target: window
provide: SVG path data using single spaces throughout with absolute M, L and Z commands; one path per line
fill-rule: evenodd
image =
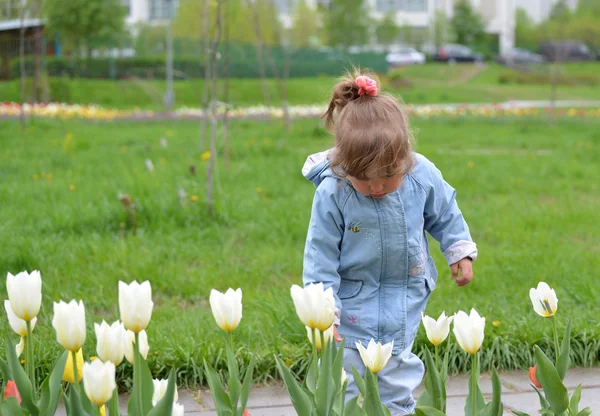
M 170 18 L 170 10 L 171 2 L 173 2 L 173 11 L 174 15 L 178 5 L 178 0 L 150 0 L 150 20 L 164 20 Z
M 397 0 L 376 0 L 376 10 L 383 13 L 394 12 L 398 10 Z

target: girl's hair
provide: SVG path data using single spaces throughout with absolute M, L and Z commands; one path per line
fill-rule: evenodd
M 375 76 L 356 69 L 341 78 L 334 88 L 333 95 L 327 110 L 322 116 L 325 120 L 325 125 L 328 131 L 336 136 L 336 145 L 329 155 L 330 165 L 335 174 L 342 177 L 351 176 L 362 180 L 378 176 L 390 175 L 399 172 L 403 176 L 411 170 L 414 165 L 414 158 L 412 153 L 413 141 L 406 115 L 399 102 L 392 96 L 378 93 L 379 83 Z M 361 86 L 357 85 L 357 78 L 367 76 L 373 91 L 364 91 L 364 78 L 358 80 Z

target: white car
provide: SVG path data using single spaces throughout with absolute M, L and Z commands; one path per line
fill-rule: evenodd
M 386 59 L 389 67 L 394 67 L 407 65 L 420 64 L 424 64 L 426 60 L 425 54 L 422 53 L 413 48 L 403 48 L 397 51 L 387 54 Z

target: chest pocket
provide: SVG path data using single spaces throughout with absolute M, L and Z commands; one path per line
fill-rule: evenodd
M 364 283 L 360 280 L 341 279 L 340 286 L 338 293 L 338 297 L 341 299 L 349 299 L 356 296 L 360 291 Z

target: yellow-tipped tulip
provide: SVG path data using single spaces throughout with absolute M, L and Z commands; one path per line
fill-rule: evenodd
M 154 387 L 152 401 L 154 407 L 164 396 L 166 392 L 168 385 L 168 379 L 153 379 L 153 383 Z M 178 395 L 177 388 L 175 388 L 173 402 L 178 402 Z
M 131 331 L 127 331 L 127 347 L 125 351 L 125 356 L 128 362 L 130 362 L 133 366 L 134 362 L 134 354 L 135 334 Z M 148 339 L 146 331 L 141 331 L 138 335 L 140 345 L 139 348 L 141 356 L 146 359 L 150 348 L 148 343 Z
M 6 285 L 8 294 L 8 300 L 9 300 L 13 311 L 16 317 L 25 321 L 31 321 L 38 315 L 41 305 L 41 290 L 42 284 L 40 272 L 36 270 L 30 273 L 24 271 L 14 276 L 10 273 L 7 274 L 7 281 Z
M 9 300 L 4 300 L 4 307 L 6 311 L 9 323 L 11 327 L 16 333 L 22 337 L 27 337 L 27 332 L 26 321 L 23 320 L 16 316 L 12 308 L 11 304 Z M 34 317 L 30 322 L 32 332 L 37 321 L 37 317 Z
M 122 362 L 129 342 L 126 330 L 121 322 L 117 321 L 110 325 L 109 326 L 104 320 L 100 325 L 94 324 L 97 341 L 97 353 L 101 360 L 105 362 L 110 361 L 114 363 L 116 367 Z
M 231 287 L 225 293 L 221 293 L 215 289 L 211 290 L 209 301 L 213 315 L 218 326 L 223 330 L 227 332 L 231 332 L 237 328 L 242 318 L 242 290 L 238 288 L 235 292 Z
M 330 328 L 323 332 L 324 339 L 325 343 L 325 346 L 328 345 L 330 340 L 333 339 L 333 324 Z M 323 348 L 321 340 L 320 331 L 316 330 L 316 342 L 314 342 L 315 346 L 319 350 Z M 312 334 L 312 329 L 308 327 L 306 327 L 308 338 L 311 343 L 313 343 Z
M 430 342 L 435 346 L 437 346 L 444 342 L 449 334 L 450 329 L 450 325 L 455 317 L 453 316 L 447 317 L 443 311 L 437 321 L 429 316 L 423 315 L 422 320 L 423 325 L 426 331 L 426 334 Z
M 77 302 L 73 300 L 67 304 L 61 300 L 59 303 L 54 302 L 54 314 L 52 324 L 56 332 L 58 342 L 66 349 L 72 352 L 77 351 L 82 347 L 85 342 L 86 336 L 85 307 L 82 301 Z
M 115 376 L 115 367 L 114 363 L 110 362 L 103 363 L 101 360 L 95 360 L 91 363 L 84 363 L 83 368 L 83 377 L 84 389 L 86 394 L 92 403 L 99 407 L 104 405 L 107 401 L 111 399 L 113 392 L 116 387 Z
M 460 311 L 455 315 L 453 332 L 456 338 L 458 343 L 463 350 L 470 354 L 476 354 L 479 350 L 484 339 L 485 318 L 480 316 L 475 309 L 471 309 L 470 315 L 468 315 L 464 312 Z
M 128 285 L 119 280 L 119 293 L 118 300 L 121 319 L 126 329 L 138 333 L 146 329 L 151 318 L 153 306 L 151 285 L 149 281 L 145 281 L 140 285 L 136 280 Z
M 302 288 L 294 284 L 291 289 L 291 294 L 295 307 L 298 316 L 305 326 L 323 331 L 325 331 L 333 325 L 335 317 L 335 303 L 332 288 L 325 290 L 322 283 L 312 284 Z
M 69 351 L 63 374 L 62 380 L 69 383 L 75 383 L 74 374 L 73 361 L 71 352 Z M 77 365 L 77 369 L 78 381 L 81 381 L 82 378 L 84 361 L 83 359 L 82 348 L 76 354 Z
M 554 289 L 551 289 L 547 283 L 543 282 L 539 282 L 537 288 L 531 288 L 529 294 L 535 312 L 544 317 L 551 317 L 556 313 L 558 300 Z
M 374 339 L 371 339 L 366 349 L 363 346 L 360 342 L 356 342 L 356 346 L 360 354 L 362 360 L 365 366 L 370 369 L 373 373 L 377 373 L 383 369 L 387 364 L 392 354 L 393 342 L 382 345 L 380 342 L 375 343 Z
M 172 412 L 172 416 L 184 416 L 184 406 L 178 403 L 174 403 L 173 405 Z

